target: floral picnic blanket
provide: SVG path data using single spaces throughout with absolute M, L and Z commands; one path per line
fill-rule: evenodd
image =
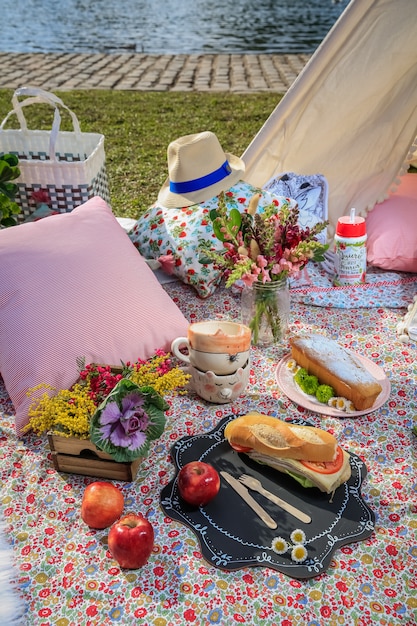
M 395 327 L 405 310 L 383 306 L 347 308 L 327 305 L 324 309 L 292 299 L 290 333 L 314 330 L 322 332 L 372 360 L 383 369 L 391 385 L 390 397 L 380 408 L 360 417 L 323 416 L 291 401 L 280 388 L 276 375 L 278 365 L 289 349 L 288 341 L 267 349 L 252 348 L 250 382 L 245 392 L 232 404 L 215 405 L 204 401 L 192 393 L 168 398 L 167 426 L 161 438 L 153 443 L 151 452 L 141 465 L 136 481 L 118 484 L 124 494 L 127 509 L 144 513 L 155 527 L 155 547 L 147 564 L 138 570 L 122 570 L 111 557 L 106 544 L 107 531 L 90 530 L 79 517 L 83 490 L 94 478 L 58 472 L 53 467 L 46 437 L 31 434 L 18 441 L 13 429 L 13 407 L 0 383 L 1 495 L 1 515 L 13 552 L 19 593 L 26 606 L 25 624 L 29 626 L 101 626 L 142 624 L 146 626 L 225 625 L 286 626 L 336 624 L 364 626 L 375 623 L 388 625 L 415 626 L 417 610 L 417 508 L 416 475 L 417 440 L 412 430 L 417 411 L 415 347 L 402 345 L 396 338 Z M 295 579 L 269 567 L 243 567 L 233 572 L 205 561 L 197 537 L 188 526 L 170 518 L 160 506 L 160 492 L 175 475 L 170 452 L 175 442 L 186 436 L 209 432 L 226 416 L 244 414 L 252 409 L 286 418 L 305 419 L 334 433 L 343 447 L 360 457 L 369 471 L 361 490 L 364 501 L 375 513 L 374 530 L 367 540 L 351 542 L 336 550 L 328 568 L 311 579 Z M 178 303 L 190 321 L 223 317 L 236 318 L 239 314 L 239 297 L 221 288 L 211 297 L 201 301 L 192 288 L 176 282 L 164 285 L 173 300 Z
M 407 307 L 412 301 L 417 292 L 417 274 L 384 271 L 377 268 L 368 268 L 365 284 L 359 285 L 334 287 L 331 273 L 319 264 L 310 263 L 300 274 L 298 278 L 291 279 L 291 301 L 308 305 L 341 308 L 369 308 L 378 307 L 401 308 Z

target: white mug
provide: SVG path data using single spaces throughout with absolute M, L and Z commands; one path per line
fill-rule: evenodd
M 224 375 L 218 375 L 211 371 L 204 372 L 192 366 L 189 367 L 189 373 L 191 374 L 190 387 L 203 399 L 215 404 L 221 404 L 233 402 L 237 397 L 243 393 L 249 381 L 250 367 L 249 360 L 247 363 L 232 374 Z
M 250 355 L 251 333 L 250 329 L 241 323 L 225 321 L 218 321 L 198 322 L 190 325 L 186 337 L 178 337 L 171 343 L 171 352 L 179 359 L 203 372 L 210 371 L 218 375 L 227 375 L 235 372 L 246 364 Z M 181 352 L 181 348 L 186 348 L 187 353 Z

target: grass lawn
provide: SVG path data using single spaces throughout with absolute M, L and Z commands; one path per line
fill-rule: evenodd
M 180 136 L 206 130 L 210 130 L 216 133 L 224 150 L 240 156 L 278 103 L 280 96 L 273 93 L 254 94 L 154 92 L 146 92 L 87 90 L 83 91 L 55 92 L 77 116 L 83 131 L 104 133 L 105 137 L 105 147 L 112 208 L 116 215 L 137 218 L 154 200 L 167 175 L 166 151 L 169 143 Z M 46 105 L 28 106 L 25 111 L 29 129 L 49 129 L 52 121 L 51 108 Z M 12 107 L 11 102 L 13 91 L 2 89 L 0 93 L 0 121 L 4 118 Z M 71 130 L 70 118 L 62 112 L 62 130 Z M 14 120 L 6 128 L 17 127 Z

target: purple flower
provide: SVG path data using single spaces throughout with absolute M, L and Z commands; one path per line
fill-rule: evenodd
M 124 397 L 121 402 L 122 408 L 115 402 L 108 402 L 102 412 L 100 419 L 100 432 L 103 439 L 110 440 L 113 445 L 133 450 L 140 448 L 144 443 L 146 439 L 146 430 L 149 423 L 149 417 L 144 408 L 144 399 L 142 395 L 132 392 Z

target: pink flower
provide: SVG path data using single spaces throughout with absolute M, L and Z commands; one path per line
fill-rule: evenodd
M 31 197 L 31 201 L 36 204 L 45 204 L 50 205 L 51 201 L 48 191 L 44 189 L 40 189 L 37 191 L 32 192 Z
M 246 286 L 251 287 L 253 284 L 254 283 L 258 281 L 258 274 L 254 273 L 256 274 L 246 274 L 242 276 L 242 281 Z
M 261 277 L 262 283 L 265 284 L 266 282 L 270 282 L 270 277 L 269 272 L 267 268 L 268 263 L 264 256 L 260 255 L 258 255 L 256 260 L 257 264 L 260 269 L 260 271 L 258 275 L 258 281 L 259 279 L 259 274 Z
M 166 274 L 170 275 L 173 273 L 175 266 L 175 260 L 172 254 L 167 254 L 169 255 L 161 255 L 157 260 L 160 264 L 162 269 Z

